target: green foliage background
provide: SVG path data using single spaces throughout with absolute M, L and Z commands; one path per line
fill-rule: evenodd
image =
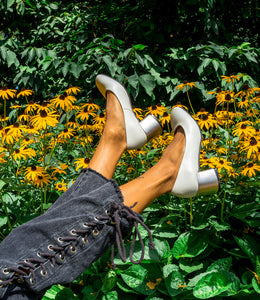
M 258 1 L 190 0 L 186 1 L 154 0 L 95 1 L 3 0 L 0 4 L 0 77 L 1 85 L 20 89 L 24 86 L 37 92 L 34 100 L 40 102 L 62 92 L 70 85 L 84 87 L 82 98 L 99 100 L 100 96 L 94 86 L 95 75 L 102 73 L 110 75 L 126 85 L 137 106 L 146 107 L 159 102 L 171 106 L 180 100 L 186 104 L 182 93 L 174 88 L 185 80 L 196 81 L 197 88 L 193 95 L 196 109 L 202 105 L 211 108 L 214 98 L 206 92 L 222 84 L 219 76 L 242 73 L 244 82 L 235 83 L 241 86 L 245 82 L 251 87 L 259 86 L 259 8 Z M 116 271 L 107 268 L 108 253 L 89 268 L 82 276 L 69 286 L 55 286 L 46 292 L 44 299 L 145 299 L 156 300 L 160 299 L 229 298 L 253 300 L 260 292 L 259 278 L 260 274 L 259 245 L 259 180 L 249 179 L 246 187 L 236 188 L 235 180 L 225 186 L 225 208 L 226 220 L 220 220 L 215 208 L 220 203 L 217 197 L 206 203 L 203 197 L 195 204 L 170 201 L 167 195 L 145 211 L 144 219 L 151 226 L 157 250 L 153 252 L 147 249 L 144 264 L 133 266 L 129 261 L 125 264 L 116 259 L 118 267 Z M 19 204 L 26 212 L 24 216 L 30 218 L 29 203 L 13 194 L 13 199 L 2 197 L 8 205 L 8 213 L 19 215 Z M 255 232 L 247 235 L 242 232 L 246 223 Z M 189 204 L 195 217 L 193 222 L 188 223 Z M 143 171 L 141 160 L 136 163 L 138 171 Z M 0 181 L 0 187 L 4 195 L 5 182 Z M 116 175 L 116 180 L 121 181 L 120 170 Z M 147 283 L 154 284 L 154 289 L 148 289 Z M 7 223 L 7 216 L 2 216 L 3 224 Z M 156 156 L 154 148 L 149 155 Z

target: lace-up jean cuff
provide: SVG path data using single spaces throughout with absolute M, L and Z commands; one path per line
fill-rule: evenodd
M 0 244 L 0 299 L 16 300 L 25 299 L 41 299 L 42 293 L 52 285 L 69 283 L 76 279 L 86 268 L 107 251 L 110 246 L 116 242 L 119 248 L 120 256 L 125 258 L 125 252 L 122 240 L 126 235 L 130 235 L 133 226 L 137 227 L 137 223 L 142 222 L 142 217 L 123 204 L 123 198 L 117 183 L 113 180 L 109 180 L 93 170 L 89 169 L 84 169 L 73 185 L 42 215 L 14 229 Z M 140 234 L 135 231 L 135 236 Z

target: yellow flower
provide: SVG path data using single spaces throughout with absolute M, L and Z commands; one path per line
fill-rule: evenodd
M 258 135 L 258 137 L 256 136 L 257 137 L 250 136 L 252 137 L 248 137 L 242 142 L 241 143 L 242 146 L 241 147 L 240 152 L 247 152 L 247 159 L 249 159 L 252 155 L 253 153 L 257 153 L 259 148 L 260 148 L 260 140 Z
M 74 96 L 68 95 L 69 94 L 65 92 L 61 95 L 59 95 L 55 98 L 50 100 L 50 101 L 56 108 L 60 108 L 66 111 L 67 110 L 71 108 L 73 103 L 76 102 L 76 98 Z
M 159 118 L 159 120 L 162 126 L 163 126 L 170 123 L 171 119 L 171 116 L 168 112 L 164 112 L 161 118 Z
M 79 124 L 75 121 L 71 121 L 66 124 L 66 125 L 71 128 L 76 129 L 78 128 Z
M 78 87 L 69 86 L 69 87 L 65 92 L 70 95 L 71 94 L 73 94 L 78 95 L 76 94 L 82 90 L 80 89 L 82 88 Z
M 80 158 L 76 159 L 74 163 L 76 166 L 76 171 L 77 171 L 81 168 L 87 168 L 90 161 L 89 158 Z
M 204 128 L 205 127 L 208 131 L 211 128 L 217 128 L 217 121 L 211 114 L 207 113 L 208 114 L 201 114 L 200 117 L 194 117 L 194 118 L 197 122 L 201 129 L 202 131 Z
M 11 106 L 10 107 L 11 109 L 15 109 L 23 107 L 22 106 L 16 103 L 15 103 Z
M 182 91 L 184 88 L 185 86 L 187 90 L 188 87 L 192 89 L 193 87 L 197 87 L 196 86 L 195 82 L 190 82 L 190 84 L 187 80 L 183 80 L 185 81 L 181 84 L 177 86 L 176 87 L 177 91 L 179 89 Z
M 53 175 L 60 174 L 66 174 L 65 170 L 68 169 L 68 165 L 64 164 L 61 164 L 61 162 L 58 167 L 53 167 L 51 168 L 55 171 L 53 171 Z
M 38 175 L 42 175 L 46 172 L 45 171 L 44 167 L 38 166 L 30 166 L 32 167 L 27 167 L 25 173 L 25 179 L 28 181 L 35 180 Z
M 232 162 L 228 161 L 227 159 L 221 158 L 216 158 L 215 156 L 214 162 L 215 166 L 217 169 L 219 173 L 220 174 L 223 169 L 227 171 L 229 174 L 229 172 L 233 172 L 234 170 L 234 168 L 232 166 Z
M 8 100 L 10 98 L 14 98 L 16 94 L 17 91 L 14 89 L 9 89 L 5 86 L 4 85 L 1 89 L 0 87 L 0 98 L 2 98 L 4 100 Z
M 149 115 L 147 114 L 152 114 L 156 117 L 162 116 L 167 110 L 167 108 L 162 105 L 159 102 L 159 104 L 148 107 L 145 111 L 145 116 Z
M 134 107 L 133 105 L 133 110 L 137 118 L 137 119 L 142 120 L 143 118 L 143 110 L 140 108 Z
M 53 106 L 52 104 L 47 102 L 48 101 L 43 101 L 41 105 L 38 105 L 37 109 L 37 113 L 39 113 L 41 111 L 46 111 L 48 113 L 54 110 Z
M 89 111 L 98 110 L 100 110 L 100 106 L 94 103 L 92 99 L 90 99 L 87 103 L 83 104 L 82 107 L 83 108 L 87 107 Z
M 58 136 L 58 138 L 65 139 L 71 139 L 74 135 L 75 131 L 73 129 L 69 128 L 65 128 Z
M 93 119 L 93 123 L 96 124 L 100 125 L 101 124 L 105 124 L 106 118 L 106 113 L 101 112 L 100 114 L 96 114 Z
M 63 182 L 65 181 L 63 179 L 61 182 L 57 182 L 55 185 L 55 187 L 58 191 L 65 192 L 67 189 L 67 184 Z
M 38 104 L 32 101 L 30 101 L 26 106 L 24 113 L 27 114 L 29 114 L 30 112 L 34 113 L 32 112 L 36 111 L 39 106 Z
M 31 90 L 27 89 L 23 87 L 19 93 L 18 92 L 17 97 L 18 99 L 21 95 L 21 97 L 26 97 L 32 95 L 34 92 Z
M 248 176 L 250 178 L 256 175 L 256 171 L 259 172 L 260 170 L 260 168 L 259 164 L 251 162 L 248 162 L 243 168 L 243 169 L 240 173 L 245 176 Z
M 41 110 L 36 116 L 32 117 L 31 121 L 32 125 L 36 127 L 38 129 L 46 129 L 47 127 L 47 125 L 51 127 L 55 127 L 58 123 L 59 121 L 56 119 L 60 116 L 54 113 L 56 112 L 47 112 L 43 110 Z
M 238 122 L 235 127 L 232 131 L 233 134 L 239 136 L 240 138 L 245 137 L 253 136 L 255 133 L 255 128 L 246 124 L 243 122 Z
M 184 109 L 188 111 L 189 110 L 187 106 L 183 105 L 179 100 L 176 104 L 177 105 L 173 105 L 171 109 L 171 110 L 175 107 L 179 107 Z
M 44 173 L 40 175 L 38 175 L 33 179 L 35 180 L 32 180 L 33 185 L 37 186 L 38 187 L 43 187 L 45 184 L 48 185 L 50 181 L 50 177 L 49 174 L 45 173 Z
M 87 121 L 89 117 L 90 116 L 94 116 L 92 117 L 96 116 L 96 114 L 93 110 L 89 110 L 89 108 L 88 107 L 84 107 L 83 110 L 80 111 L 76 116 L 76 118 L 80 118 L 83 121 Z
M 234 97 L 234 92 L 229 90 L 225 90 L 227 91 L 222 91 L 216 95 L 216 100 L 217 98 L 216 105 L 216 106 L 220 105 L 224 105 L 226 103 L 233 103 L 235 98 Z
M 233 83 L 236 79 L 237 80 L 239 81 L 241 76 L 243 76 L 243 74 L 233 75 L 232 73 L 230 76 L 226 76 L 222 75 L 221 77 L 222 79 L 220 80 L 223 80 L 227 82 L 228 83 L 230 83 L 232 81 Z
M 22 114 L 18 116 L 18 121 L 21 122 L 29 122 L 31 120 L 31 116 L 27 114 Z
M 0 117 L 0 122 L 4 122 L 3 123 L 7 121 L 9 118 L 8 116 L 4 117 L 6 116 L 2 115 Z

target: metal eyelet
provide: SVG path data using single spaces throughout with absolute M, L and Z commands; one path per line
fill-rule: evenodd
M 4 274 L 9 274 L 8 268 L 4 268 L 3 271 Z
M 96 229 L 93 230 L 93 235 L 96 236 L 99 234 L 99 231 Z
M 83 223 L 83 227 L 88 227 L 87 223 Z
M 53 245 L 48 245 L 48 248 L 47 246 L 48 250 L 53 251 L 55 251 L 53 249 Z
M 71 234 L 72 235 L 77 235 L 77 234 L 73 228 L 70 232 Z
M 76 251 L 76 247 L 75 246 L 71 246 L 70 248 L 70 252 L 73 253 L 77 252 Z
M 58 242 L 62 243 L 63 241 L 61 237 L 60 237 L 56 240 L 58 240 Z
M 86 238 L 82 238 L 83 245 L 84 244 L 86 244 L 87 243 L 87 239 Z
M 30 284 L 33 285 L 34 285 L 34 282 L 32 278 L 30 278 Z
M 37 252 L 37 256 L 41 258 L 42 258 L 41 253 L 39 252 Z
M 47 271 L 40 270 L 42 271 L 40 272 L 43 277 L 46 277 L 47 275 Z
M 61 263 L 63 260 L 64 262 L 64 256 L 62 256 L 61 254 L 59 255 Z
M 108 217 L 110 213 L 110 211 L 109 210 L 105 210 L 105 213 Z
M 98 217 L 94 217 L 95 222 L 96 221 L 99 221 Z

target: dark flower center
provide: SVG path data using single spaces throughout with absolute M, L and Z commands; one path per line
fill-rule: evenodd
M 43 176 L 39 175 L 38 174 L 38 179 L 41 180 L 43 179 Z
M 168 115 L 167 111 L 166 113 L 165 111 L 163 114 L 163 117 L 167 117 Z
M 155 106 L 154 104 L 152 107 L 152 110 L 156 110 L 157 108 L 156 104 Z
M 59 183 L 58 188 L 62 188 L 62 184 L 60 184 Z
M 13 127 L 18 128 L 19 126 L 19 124 L 18 123 L 14 123 L 13 126 Z
M 100 113 L 99 117 L 102 118 L 104 118 L 105 117 L 104 113 Z
M 43 110 L 40 111 L 40 115 L 42 118 L 46 118 L 47 116 L 47 112 Z
M 32 166 L 31 169 L 31 171 L 36 171 L 37 167 L 36 169 L 36 166 Z
M 202 120 L 204 121 L 208 120 L 208 116 L 204 114 L 203 116 L 202 114 Z
M 242 124 L 240 128 L 242 129 L 246 129 L 247 127 L 247 125 L 246 124 Z
M 250 141 L 250 145 L 253 146 L 257 145 L 257 142 L 255 138 L 253 137 L 251 137 Z
M 247 84 L 243 84 L 242 89 L 244 91 L 248 90 L 249 89 L 249 85 Z
M 8 89 L 7 86 L 4 86 L 0 89 L 6 91 Z
M 85 107 L 83 111 L 85 113 L 89 112 L 88 111 L 88 107 Z
M 225 163 L 223 162 L 225 161 L 221 160 L 218 162 L 222 165 Z
M 21 150 L 17 149 L 15 151 L 16 154 L 20 153 L 20 151 Z
M 252 168 L 254 165 L 253 163 L 248 163 L 248 168 Z
M 187 84 L 188 82 L 189 81 L 185 80 L 184 79 L 183 84 Z
M 62 131 L 65 133 L 69 132 L 68 131 L 68 129 L 66 128 Z
M 220 93 L 221 92 L 221 88 L 219 86 L 216 90 L 217 93 Z
M 65 98 L 69 95 L 65 92 L 61 95 L 65 97 L 63 98 Z
M 231 98 L 230 94 L 228 94 L 225 96 L 225 100 L 229 100 L 227 101 L 231 100 Z
M 89 158 L 85 158 L 84 161 L 85 164 L 87 164 L 91 161 L 90 160 Z

